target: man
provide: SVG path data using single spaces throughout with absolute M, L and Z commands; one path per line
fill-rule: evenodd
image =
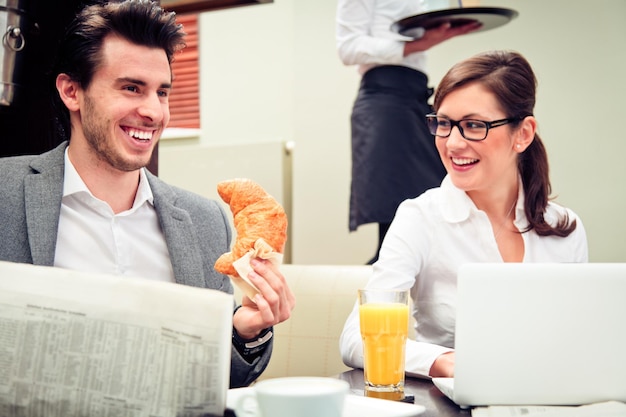
M 120 2 L 86 7 L 69 27 L 61 45 L 54 71 L 60 125 L 70 141 L 42 155 L 0 159 L 0 214 L 2 218 L 0 225 L 0 260 L 54 266 L 85 271 L 130 275 L 232 292 L 229 278 L 213 271 L 214 261 L 230 247 L 231 234 L 225 213 L 217 203 L 165 184 L 145 169 L 162 132 L 169 120 L 168 98 L 172 84 L 171 63 L 174 53 L 184 46 L 182 27 L 176 24 L 174 14 L 165 12 L 149 0 L 127 0 Z M 251 261 L 254 271 L 248 278 L 261 290 L 253 302 L 245 297 L 233 316 L 233 343 L 230 387 L 248 386 L 265 368 L 272 352 L 271 327 L 289 318 L 295 299 L 279 270 L 259 259 Z

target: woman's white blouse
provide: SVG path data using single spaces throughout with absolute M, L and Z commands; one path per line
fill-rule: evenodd
M 408 375 L 426 377 L 435 359 L 443 353 L 453 350 L 456 304 L 456 273 L 461 264 L 473 262 L 503 262 L 495 240 L 493 230 L 486 213 L 478 209 L 464 191 L 456 188 L 447 176 L 439 188 L 430 189 L 415 199 L 407 200 L 400 205 L 385 239 L 368 288 L 385 288 L 410 289 L 413 305 L 412 314 L 416 322 L 416 340 L 407 341 L 406 370 Z M 568 237 L 540 236 L 533 231 L 522 233 L 525 250 L 523 262 L 588 262 L 587 240 L 583 224 L 574 212 L 550 202 L 544 215 L 548 223 L 555 224 L 559 215 L 567 213 L 569 219 L 577 221 L 577 227 Z M 340 347 L 343 359 L 348 366 L 363 368 L 363 355 L 359 324 L 358 309 L 356 305 L 345 324 L 340 340 Z M 524 193 L 520 182 L 520 190 L 515 211 L 515 226 L 522 232 L 528 223 L 524 211 Z

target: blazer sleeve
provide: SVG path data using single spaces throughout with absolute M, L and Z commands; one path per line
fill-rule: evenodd
M 231 349 L 231 365 L 230 388 L 237 388 L 247 386 L 254 381 L 260 376 L 267 366 L 271 357 L 273 346 L 273 339 L 267 343 L 267 346 L 262 355 L 256 358 L 252 363 L 248 363 L 233 346 Z

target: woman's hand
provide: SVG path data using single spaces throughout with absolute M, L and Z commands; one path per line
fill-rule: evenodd
M 439 356 L 435 361 L 431 367 L 429 372 L 429 376 L 434 377 L 454 377 L 454 372 L 455 352 L 448 352 Z
M 242 304 L 233 317 L 233 325 L 239 336 L 245 339 L 253 339 L 264 329 L 282 322 L 288 319 L 295 305 L 295 297 L 288 286 L 284 277 L 277 266 L 266 260 L 256 258 L 251 260 L 253 271 L 247 277 L 260 292 L 255 297 L 254 303 L 247 296 L 243 297 Z

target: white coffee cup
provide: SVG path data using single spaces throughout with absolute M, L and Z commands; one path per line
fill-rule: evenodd
M 317 377 L 283 377 L 259 381 L 249 390 L 244 393 L 236 400 L 235 411 L 237 416 L 272 417 L 342 417 L 345 399 L 349 389 L 349 384 L 345 381 L 333 378 Z M 256 406 L 258 411 L 255 415 L 249 411 Z

